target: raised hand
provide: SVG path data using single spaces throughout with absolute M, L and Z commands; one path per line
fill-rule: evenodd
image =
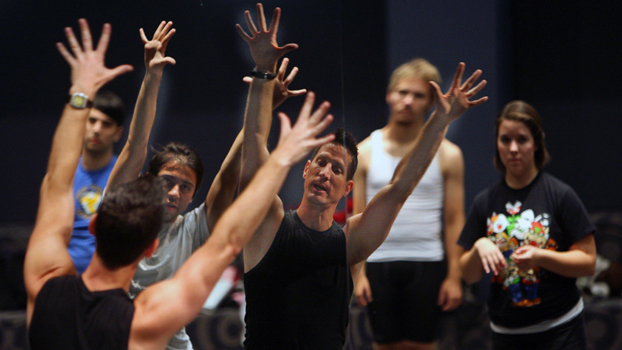
M 176 30 L 172 28 L 173 23 L 171 22 L 162 21 L 156 30 L 151 40 L 148 40 L 142 27 L 139 29 L 140 35 L 145 47 L 145 57 L 144 55 L 146 70 L 152 70 L 161 71 L 166 64 L 174 65 L 176 62 L 174 58 L 165 56 L 165 52 L 168 44 L 172 36 L 175 34 Z
M 297 67 L 294 67 L 286 78 L 284 79 L 287 68 L 289 62 L 289 58 L 284 58 L 275 79 L 275 83 L 273 95 L 273 109 L 276 108 L 285 101 L 289 97 L 299 96 L 304 94 L 308 91 L 305 89 L 293 90 L 289 90 L 289 86 L 294 79 L 297 74 L 299 70 Z M 243 81 L 249 84 L 252 82 L 252 78 L 249 76 L 243 77 Z
M 257 70 L 263 72 L 274 72 L 276 69 L 276 64 L 279 58 L 289 51 L 296 49 L 299 45 L 291 43 L 281 47 L 278 46 L 276 39 L 281 11 L 279 7 L 275 8 L 273 18 L 269 28 L 267 28 L 262 3 L 257 3 L 257 13 L 259 29 L 255 26 L 249 11 L 245 11 L 245 17 L 250 35 L 246 33 L 239 24 L 236 24 L 236 29 L 240 35 L 249 45 L 251 53 L 256 65 Z
M 304 156 L 316 148 L 333 140 L 335 134 L 330 134 L 320 138 L 315 138 L 333 121 L 333 116 L 327 113 L 331 103 L 324 101 L 312 114 L 311 112 L 315 99 L 315 93 L 309 92 L 301 110 L 295 125 L 291 127 L 290 119 L 283 113 L 279 113 L 279 117 L 281 122 L 281 130 L 278 145 L 273 154 L 279 156 L 282 161 L 289 165 L 293 165 L 304 158 Z
M 465 64 L 461 62 L 458 66 L 451 85 L 448 91 L 444 95 L 441 91 L 440 87 L 437 83 L 430 81 L 436 93 L 435 106 L 436 106 L 435 113 L 444 118 L 449 122 L 455 120 L 467 110 L 472 107 L 482 104 L 488 100 L 487 96 L 482 97 L 473 101 L 469 100 L 482 89 L 487 84 L 486 80 L 482 80 L 478 85 L 472 87 L 475 82 L 481 75 L 482 71 L 478 69 L 463 83 L 461 82 L 465 67 Z
M 62 43 L 57 43 L 57 47 L 60 53 L 71 67 L 71 79 L 72 87 L 69 93 L 78 92 L 84 93 L 89 97 L 93 98 L 98 90 L 104 85 L 119 75 L 132 71 L 133 67 L 129 65 L 121 65 L 111 69 L 105 67 L 105 54 L 110 40 L 111 28 L 110 24 L 104 24 L 100 38 L 96 49 L 93 49 L 93 43 L 92 38 L 88 24 L 85 19 L 79 19 L 79 23 L 82 41 L 82 46 L 78 41 L 73 31 L 70 27 L 65 28 L 65 33 L 72 53 L 70 53 Z

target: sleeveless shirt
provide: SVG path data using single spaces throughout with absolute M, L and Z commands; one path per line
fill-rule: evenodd
M 353 288 L 353 284 L 346 256 L 346 240 L 342 228 L 335 223 L 326 231 L 319 232 L 306 227 L 294 211 L 288 211 L 285 215 L 272 244 L 265 256 L 256 266 L 244 275 L 247 309 L 245 317 L 246 331 L 245 349 L 278 349 L 341 350 L 345 341 L 345 331 L 349 318 L 349 303 Z
M 444 181 L 439 162 L 437 153 L 424 175 L 401 209 L 384 243 L 368 258 L 367 262 L 379 262 L 399 260 L 414 261 L 442 261 L 444 257 L 444 251 L 441 234 L 442 230 L 442 212 L 444 197 Z M 368 203 L 378 191 L 389 183 L 401 158 L 388 155 L 384 149 L 381 130 L 376 130 L 371 135 L 371 147 L 372 151 L 369 169 L 367 173 L 366 194 Z
M 45 349 L 63 349 L 68 350 L 87 349 L 92 350 L 127 349 L 134 310 L 134 306 L 126 293 L 121 289 L 115 289 L 92 292 L 87 289 L 79 275 L 68 275 L 50 279 L 44 285 L 37 296 L 29 331 L 29 342 L 31 350 Z

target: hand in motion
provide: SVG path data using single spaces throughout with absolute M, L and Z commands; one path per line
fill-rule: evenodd
M 315 138 L 334 120 L 331 114 L 326 114 L 331 105 L 327 101 L 323 102 L 313 113 L 311 113 L 315 99 L 315 93 L 309 92 L 301 110 L 295 125 L 291 127 L 290 119 L 283 113 L 278 113 L 281 124 L 281 128 L 278 146 L 273 153 L 277 153 L 284 162 L 291 166 L 301 160 L 310 152 L 314 149 L 333 140 L 335 135 L 331 134 L 320 138 Z
M 275 8 L 273 18 L 269 28 L 267 28 L 262 3 L 257 3 L 257 11 L 259 30 L 255 25 L 252 19 L 249 11 L 245 11 L 245 17 L 250 35 L 245 32 L 239 24 L 236 24 L 236 28 L 241 37 L 249 44 L 252 56 L 255 62 L 257 70 L 263 72 L 274 72 L 276 69 L 276 64 L 279 58 L 289 51 L 296 49 L 299 45 L 291 43 L 281 47 L 278 46 L 276 39 L 281 11 L 279 7 Z
M 465 64 L 461 62 L 458 66 L 451 85 L 448 91 L 444 95 L 441 91 L 440 87 L 437 83 L 430 81 L 436 93 L 435 105 L 436 107 L 435 113 L 445 117 L 448 122 L 452 122 L 470 108 L 482 104 L 488 100 L 487 96 L 482 97 L 473 101 L 469 100 L 480 91 L 486 84 L 486 80 L 482 80 L 478 85 L 472 87 L 475 82 L 482 74 L 482 70 L 477 70 L 463 83 L 461 83 L 463 72 L 464 74 Z
M 306 89 L 293 90 L 289 90 L 289 86 L 292 82 L 297 74 L 299 70 L 297 67 L 294 67 L 286 78 L 284 79 L 287 68 L 289 62 L 289 58 L 284 58 L 282 62 L 277 75 L 275 79 L 275 84 L 273 96 L 273 109 L 277 107 L 284 102 L 287 98 L 297 96 L 304 95 L 307 91 Z M 252 82 L 252 78 L 248 76 L 243 78 L 243 81 L 249 84 Z
M 359 276 L 355 286 L 355 297 L 357 302 L 359 306 L 364 307 L 368 304 L 373 300 L 370 284 L 368 278 L 362 272 Z
M 463 302 L 462 284 L 460 279 L 446 278 L 443 282 L 440 289 L 439 294 L 438 300 L 437 304 L 441 307 L 443 311 L 451 311 L 457 308 Z
M 57 43 L 57 47 L 60 53 L 71 67 L 71 79 L 72 87 L 70 92 L 79 92 L 84 93 L 93 98 L 96 92 L 104 85 L 119 75 L 132 71 L 133 67 L 129 65 L 123 65 L 110 69 L 105 67 L 105 54 L 110 40 L 111 28 L 110 24 L 104 24 L 100 38 L 96 49 L 93 49 L 93 43 L 92 38 L 88 24 L 85 19 L 80 19 L 79 22 L 82 40 L 82 46 L 78 41 L 73 31 L 70 27 L 65 28 L 65 33 L 72 53 L 70 53 L 62 43 Z
M 475 249 L 477 249 L 478 254 L 481 259 L 483 268 L 486 273 L 490 273 L 491 270 L 496 276 L 503 268 L 507 267 L 507 263 L 505 258 L 499 249 L 490 239 L 484 237 L 477 240 L 474 246 Z
M 141 38 L 145 46 L 145 65 L 148 70 L 153 70 L 161 72 L 165 65 L 169 64 L 173 65 L 177 63 L 174 58 L 165 56 L 165 52 L 168 44 L 172 36 L 175 34 L 176 30 L 172 28 L 173 23 L 171 22 L 162 21 L 156 30 L 151 40 L 148 40 L 142 27 L 139 31 Z
M 525 245 L 515 250 L 511 257 L 518 268 L 522 271 L 527 271 L 539 265 L 536 263 L 537 255 L 540 249 L 530 245 Z

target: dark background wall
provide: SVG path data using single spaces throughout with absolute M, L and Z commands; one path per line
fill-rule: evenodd
M 574 187 L 590 211 L 622 208 L 622 188 L 617 183 L 621 169 L 620 112 L 622 108 L 622 95 L 617 85 L 622 80 L 619 11 L 609 2 L 467 1 L 450 0 L 441 2 L 402 0 L 356 2 L 352 0 L 280 1 L 263 1 L 269 15 L 276 5 L 284 8 L 278 43 L 297 42 L 301 48 L 287 55 L 301 71 L 292 87 L 316 91 L 320 99 L 331 100 L 337 121 L 334 126 L 344 125 L 360 139 L 386 123 L 385 90 L 388 74 L 399 64 L 413 57 L 425 57 L 440 68 L 446 88 L 459 61 L 466 62 L 468 72 L 480 67 L 489 83 L 484 91 L 491 101 L 473 110 L 451 126 L 448 137 L 462 148 L 465 157 L 467 206 L 478 192 L 499 178 L 491 163 L 494 147 L 494 116 L 504 104 L 519 97 L 533 104 L 543 117 L 552 162 L 546 169 Z M 150 36 L 161 20 L 172 20 L 178 31 L 166 52 L 177 60 L 177 66 L 167 67 L 160 94 L 158 117 L 150 142 L 155 145 L 174 140 L 186 143 L 198 150 L 207 166 L 203 187 L 194 203 L 204 199 L 207 189 L 241 124 L 247 86 L 240 79 L 253 67 L 246 45 L 235 32 L 234 23 L 243 23 L 243 10 L 255 10 L 253 1 L 150 1 L 144 0 L 122 1 L 0 1 L 0 148 L 1 180 L 2 188 L 0 224 L 34 222 L 40 182 L 43 176 L 52 136 L 69 88 L 69 70 L 53 43 L 64 41 L 63 26 L 77 27 L 77 18 L 87 17 L 97 38 L 104 22 L 112 23 L 113 33 L 107 57 L 108 67 L 129 62 L 136 70 L 119 78 L 106 88 L 123 96 L 131 113 L 143 76 L 143 48 L 137 31 L 142 26 Z M 301 195 L 301 166 L 294 169 L 282 194 L 285 204 L 296 205 Z M 299 98 L 288 100 L 280 109 L 294 117 L 303 100 Z

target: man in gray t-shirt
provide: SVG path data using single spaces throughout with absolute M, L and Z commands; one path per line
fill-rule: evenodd
M 206 241 L 219 218 L 233 201 L 240 173 L 242 133 L 240 133 L 234 142 L 211 186 L 205 201 L 198 207 L 182 216 L 201 185 L 204 168 L 198 153 L 186 145 L 172 142 L 157 150 L 149 163 L 148 173 L 162 178 L 166 186 L 167 194 L 163 228 L 158 235 L 159 246 L 153 256 L 140 262 L 130 288 L 132 298 L 145 288 L 154 283 L 171 278 L 188 257 Z M 149 135 L 155 119 L 157 96 L 163 69 L 166 64 L 175 64 L 175 59 L 165 56 L 165 48 L 175 31 L 172 27 L 172 22 L 162 22 L 151 40 L 147 39 L 142 28 L 140 32 L 145 48 L 145 60 L 146 72 L 136 104 L 127 141 L 112 172 L 108 183 L 110 187 L 133 180 L 139 175 L 146 158 Z M 291 73 L 286 77 L 287 62 L 285 58 L 275 79 L 273 107 L 280 105 L 287 97 L 305 94 L 306 90 L 291 91 L 287 88 L 296 75 L 297 69 L 293 69 Z M 167 350 L 192 349 L 192 345 L 183 329 L 169 341 Z

